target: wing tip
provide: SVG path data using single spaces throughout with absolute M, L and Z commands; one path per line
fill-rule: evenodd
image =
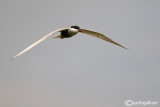
M 17 56 L 15 56 L 11 58 L 9 59 L 12 60 L 16 59 Z
M 123 48 L 129 51 L 129 49 L 123 46 L 120 46 Z

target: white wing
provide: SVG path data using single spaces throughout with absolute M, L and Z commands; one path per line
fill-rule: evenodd
M 55 33 L 59 32 L 63 30 L 67 29 L 69 28 L 64 28 L 62 29 L 58 29 L 54 31 L 51 32 L 40 39 L 25 49 L 19 53 L 15 56 L 10 59 L 14 59 L 22 55 L 26 52 L 33 48 L 33 47 L 37 45 L 46 39 L 50 36 L 54 34 Z
M 93 31 L 84 29 L 80 29 L 81 33 L 87 34 L 93 36 L 104 40 L 119 46 L 123 48 L 128 50 L 128 49 L 121 45 L 112 40 L 104 35 L 100 33 Z

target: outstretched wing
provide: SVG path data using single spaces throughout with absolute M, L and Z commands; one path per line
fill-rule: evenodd
M 19 53 L 15 56 L 10 59 L 14 59 L 22 55 L 26 52 L 28 51 L 37 45 L 42 42 L 50 36 L 53 35 L 53 34 L 61 31 L 66 29 L 68 28 L 64 28 L 62 29 L 58 29 L 54 31 L 51 32 L 40 39 L 34 43 L 32 44 L 28 47 Z
M 123 48 L 129 50 L 127 48 L 121 45 L 114 41 L 102 34 L 94 31 L 84 29 L 80 29 L 81 33 L 87 34 L 93 36 L 104 40 L 119 46 Z

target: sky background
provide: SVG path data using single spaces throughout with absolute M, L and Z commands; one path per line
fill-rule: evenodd
M 0 59 L 0 107 L 125 107 L 124 102 L 125 100 L 142 101 L 160 101 L 160 0 L 86 0 L 4 0 L 0 0 L 0 38 L 0 48 L 1 52 Z M 14 56 L 28 46 L 53 30 L 66 27 L 72 25 L 77 25 L 83 28 L 89 29 L 101 32 L 122 45 L 130 49 L 132 51 L 128 51 L 122 48 L 102 40 L 80 33 L 73 37 L 68 39 L 55 39 L 49 38 L 45 41 L 15 60 L 10 60 L 10 58 Z M 58 34 L 52 35 L 57 36 Z

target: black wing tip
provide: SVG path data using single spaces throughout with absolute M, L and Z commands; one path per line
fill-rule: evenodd
M 121 46 L 123 48 L 129 51 L 130 51 L 128 48 Z

